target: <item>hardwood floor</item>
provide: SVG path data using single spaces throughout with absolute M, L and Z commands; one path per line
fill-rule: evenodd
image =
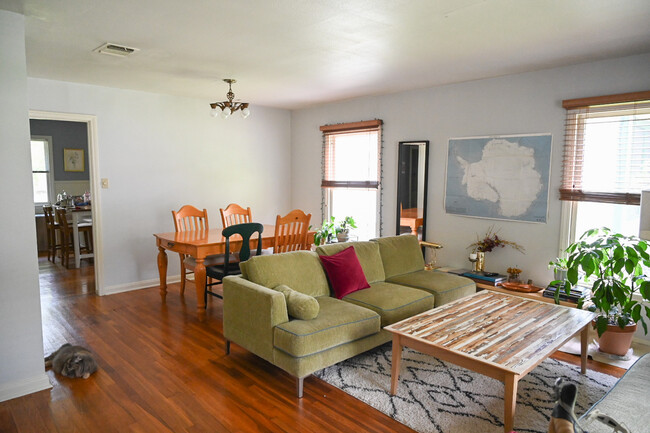
M 193 290 L 186 291 L 185 297 L 180 297 L 178 284 L 170 284 L 165 304 L 161 302 L 157 287 L 102 297 L 94 295 L 93 267 L 87 265 L 77 270 L 65 270 L 41 258 L 41 292 L 45 354 L 52 352 L 65 342 L 84 345 L 94 352 L 101 369 L 87 380 L 65 378 L 48 371 L 52 389 L 0 403 L 0 432 L 274 432 L 413 432 L 409 428 L 312 376 L 305 380 L 304 399 L 295 398 L 295 379 L 235 344 L 227 357 L 224 351 L 221 300 L 209 296 L 206 318 L 202 323 L 197 317 Z M 618 376 L 622 376 L 623 370 L 589 360 L 589 368 Z M 554 357 L 579 365 L 579 357 L 561 353 Z

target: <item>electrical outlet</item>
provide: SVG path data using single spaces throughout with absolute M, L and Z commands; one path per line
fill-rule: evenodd
M 101 181 L 101 187 L 104 189 L 108 189 L 109 187 L 109 183 L 108 178 L 102 178 Z

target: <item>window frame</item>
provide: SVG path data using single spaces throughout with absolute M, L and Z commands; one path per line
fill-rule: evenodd
M 379 237 L 382 235 L 383 223 L 382 219 L 383 191 L 383 121 L 380 119 L 373 120 L 329 125 L 324 125 L 320 127 L 323 141 L 322 146 L 321 211 L 321 215 L 324 221 L 329 221 L 332 216 L 331 211 L 334 191 L 338 189 L 349 189 L 374 190 L 376 197 L 376 212 L 375 237 Z M 376 186 L 372 185 L 365 181 L 330 181 L 326 180 L 327 174 L 327 141 L 329 135 L 363 132 L 365 130 L 376 130 L 378 134 L 377 156 L 378 162 L 378 169 Z
M 30 164 L 31 162 L 31 141 L 42 141 L 46 143 L 49 170 L 47 171 L 34 171 L 32 168 L 32 174 L 37 173 L 47 173 L 48 195 L 48 201 L 44 202 L 34 202 L 35 210 L 42 212 L 42 205 L 53 203 L 54 191 L 54 172 L 53 143 L 52 136 L 31 135 L 30 138 Z
M 580 201 L 588 201 L 615 204 L 621 206 L 631 206 L 638 205 L 638 200 L 634 198 L 629 198 L 635 194 L 619 194 L 622 195 L 627 195 L 626 202 L 611 202 L 605 193 L 599 200 L 599 197 L 593 198 L 594 194 L 585 194 L 591 196 L 589 199 L 576 201 L 560 198 L 561 204 L 560 235 L 558 257 L 563 256 L 566 249 L 570 244 L 576 240 L 576 235 L 580 236 L 582 234 L 576 234 L 576 223 L 578 208 Z M 650 100 L 650 91 L 637 92 L 566 100 L 562 101 L 562 106 L 567 112 L 567 118 L 569 110 L 574 110 L 594 106 L 613 104 L 641 102 Z M 565 142 L 563 147 L 564 151 L 562 166 L 562 176 L 560 188 L 560 195 L 567 195 L 561 191 L 565 185 L 565 170 L 567 146 L 566 139 L 568 126 L 565 126 Z

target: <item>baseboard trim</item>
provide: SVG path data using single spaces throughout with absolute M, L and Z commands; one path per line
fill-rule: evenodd
M 141 281 L 118 285 L 104 287 L 104 288 L 99 295 L 101 296 L 114 294 L 126 292 L 148 288 L 155 287 L 159 287 L 161 281 L 157 278 L 155 279 L 145 280 Z M 180 281 L 180 275 L 176 275 L 167 278 L 167 283 L 175 283 Z
M 47 374 L 44 372 L 36 376 L 18 381 L 0 384 L 0 402 L 12 399 L 43 390 L 52 388 Z

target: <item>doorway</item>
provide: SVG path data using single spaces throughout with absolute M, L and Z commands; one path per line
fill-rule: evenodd
M 85 126 L 88 165 L 87 169 L 88 184 L 92 204 L 91 208 L 93 245 L 93 265 L 89 266 L 82 261 L 81 268 L 70 267 L 70 273 L 64 272 L 56 266 L 50 266 L 52 262 L 40 263 L 43 258 L 39 258 L 39 272 L 51 273 L 46 280 L 51 284 L 62 284 L 62 293 L 70 292 L 70 287 L 65 288 L 65 284 L 72 284 L 77 287 L 78 294 L 95 293 L 99 295 L 103 294 L 103 274 L 101 216 L 101 203 L 99 191 L 100 180 L 99 179 L 96 117 L 88 115 L 29 110 L 29 121 L 45 121 L 72 122 Z M 73 176 L 69 179 L 64 176 L 59 185 L 59 189 L 67 187 L 72 188 L 84 188 L 82 184 Z M 66 143 L 60 143 L 61 150 L 55 145 L 55 149 L 60 150 L 61 155 L 53 154 L 53 165 L 58 158 L 63 165 L 63 149 L 77 149 Z M 54 186 L 52 201 L 55 201 L 58 192 Z M 52 184 L 58 183 L 54 178 Z M 35 134 L 32 130 L 32 135 L 41 135 Z M 66 274 L 71 278 L 66 278 Z

